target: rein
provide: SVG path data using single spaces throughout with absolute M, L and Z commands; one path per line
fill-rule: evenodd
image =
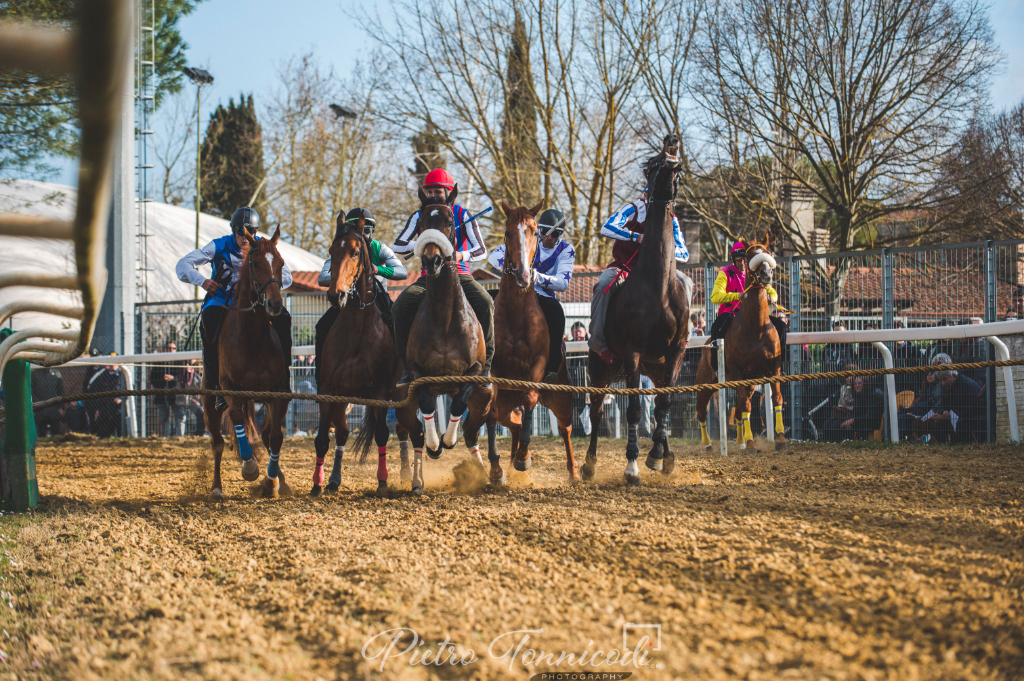
M 282 284 L 278 279 L 274 278 L 269 279 L 261 285 L 258 285 L 255 275 L 254 263 L 251 258 L 252 250 L 247 257 L 249 264 L 250 294 L 250 306 L 247 308 L 238 308 L 238 312 L 255 312 L 257 305 L 266 306 L 267 298 L 264 291 L 267 286 L 272 283 L 277 283 L 280 287 Z

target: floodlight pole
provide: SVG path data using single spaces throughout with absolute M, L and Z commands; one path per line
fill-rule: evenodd
M 203 84 L 212 84 L 213 76 L 205 70 L 187 66 L 183 71 L 197 87 L 197 154 L 196 177 L 195 209 L 196 217 L 195 240 L 195 249 L 198 250 L 200 246 L 200 211 L 201 189 L 201 88 Z M 199 289 L 197 285 L 194 289 L 194 297 L 197 301 L 199 297 Z
M 344 207 L 344 194 L 345 190 L 344 179 L 344 168 L 346 157 L 346 119 L 354 119 L 358 117 L 357 113 L 351 110 L 336 104 L 331 104 L 329 108 L 335 114 L 336 118 L 342 120 L 341 141 L 341 161 L 339 171 L 339 184 L 340 192 L 339 201 Z

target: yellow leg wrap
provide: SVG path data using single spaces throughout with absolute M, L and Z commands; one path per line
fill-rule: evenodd
M 752 434 L 750 423 L 750 412 L 743 412 L 743 429 L 745 441 L 749 441 L 753 439 Z
M 783 422 L 783 406 L 777 406 L 774 408 L 775 420 L 775 426 L 776 436 L 784 434 L 785 428 Z
M 711 437 L 710 439 L 707 428 L 706 423 L 700 422 L 699 423 L 701 434 L 701 441 L 702 445 L 706 446 L 710 446 L 712 443 Z
M 737 444 L 742 445 L 745 443 L 744 435 L 743 420 L 742 416 L 735 417 L 735 422 L 737 433 Z

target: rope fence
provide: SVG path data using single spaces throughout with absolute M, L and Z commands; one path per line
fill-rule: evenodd
M 807 380 L 832 379 L 935 372 L 950 370 L 961 371 L 993 367 L 1024 366 L 1024 359 L 1015 359 L 955 364 L 927 365 L 914 367 L 866 369 L 819 373 L 787 375 L 730 381 L 718 383 L 652 388 L 616 388 L 538 383 L 493 377 L 471 376 L 421 377 L 408 384 L 409 390 L 405 399 L 400 401 L 382 400 L 346 396 L 260 391 L 214 390 L 199 388 L 153 389 L 125 390 L 78 394 L 54 398 L 34 403 L 34 411 L 65 403 L 119 397 L 166 396 L 189 395 L 233 397 L 262 401 L 282 399 L 313 401 L 319 403 L 338 403 L 355 404 L 381 408 L 404 408 L 414 403 L 415 397 L 414 389 L 423 385 L 490 384 L 503 388 L 520 391 L 532 390 L 554 392 L 568 392 L 584 394 L 649 395 L 678 394 L 771 384 L 779 384 Z

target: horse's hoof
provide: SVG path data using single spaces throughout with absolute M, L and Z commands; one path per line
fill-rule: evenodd
M 322 490 L 321 485 L 315 484 L 312 488 L 310 494 L 311 497 L 315 498 L 320 496 Z
M 663 471 L 663 459 L 656 459 L 651 456 L 648 456 L 645 462 L 648 468 L 653 471 Z
M 503 487 L 507 485 L 507 475 L 503 471 L 500 478 L 490 478 L 490 485 L 497 487 Z
M 435 460 L 439 459 L 443 451 L 440 447 L 436 450 L 430 449 L 428 445 L 426 448 L 426 452 L 429 458 Z
M 666 476 L 670 475 L 674 471 L 675 465 L 675 457 L 673 453 L 668 453 L 663 461 L 662 474 Z
M 215 488 L 211 491 L 210 498 L 210 502 L 223 502 L 224 498 L 223 491 L 219 488 Z
M 580 474 L 583 481 L 592 481 L 596 473 L 595 466 L 589 463 L 585 463 L 580 469 Z
M 412 474 L 411 467 L 406 465 L 401 468 L 400 475 L 400 480 L 404 482 L 405 481 L 412 481 Z
M 326 493 L 331 494 L 336 493 L 340 487 L 339 483 L 334 482 L 330 482 L 326 487 Z
M 379 497 L 386 497 L 388 494 L 388 488 L 387 481 L 379 480 L 377 489 L 375 494 Z
M 626 474 L 624 477 L 628 486 L 636 487 L 641 486 L 641 478 L 638 476 L 634 476 Z
M 775 451 L 784 451 L 788 450 L 788 443 L 776 443 L 775 446 Z
M 713 449 L 713 445 L 709 444 L 704 446 L 705 451 L 709 452 Z
M 746 450 L 754 453 L 758 453 L 758 450 L 756 448 L 753 440 L 748 440 L 746 444 Z
M 242 479 L 248 482 L 252 482 L 258 479 L 260 475 L 260 466 L 253 458 L 247 461 L 243 461 L 241 468 Z
M 454 449 L 458 443 L 458 440 L 457 440 L 451 444 L 448 444 L 442 437 L 441 444 L 441 448 L 448 450 Z
M 521 461 L 517 459 L 513 461 L 513 465 L 516 471 L 524 472 L 528 470 L 532 467 L 532 456 L 526 459 Z
M 412 492 L 418 496 L 422 496 L 424 493 L 424 491 L 422 487 L 412 487 Z
M 279 478 L 272 478 L 266 477 L 262 484 L 261 497 L 275 499 L 280 496 L 281 482 Z

